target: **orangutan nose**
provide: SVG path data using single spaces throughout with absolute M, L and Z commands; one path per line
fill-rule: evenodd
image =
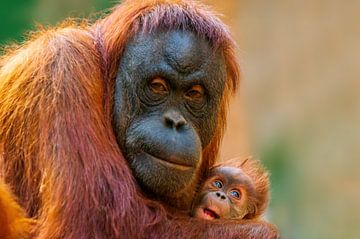
M 165 126 L 172 129 L 176 129 L 177 131 L 182 130 L 187 123 L 187 122 L 183 116 L 178 112 L 173 110 L 166 112 L 163 117 Z
M 226 198 L 226 197 L 223 193 L 219 192 L 216 192 L 216 196 L 220 198 L 221 200 L 225 200 Z

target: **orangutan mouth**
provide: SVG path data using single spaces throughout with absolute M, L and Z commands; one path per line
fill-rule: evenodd
M 204 208 L 203 210 L 204 214 L 214 219 L 219 219 L 220 217 L 217 213 L 212 210 L 208 208 Z
M 155 161 L 164 165 L 168 167 L 176 168 L 177 169 L 182 171 L 186 171 L 190 169 L 192 169 L 192 167 L 191 165 L 183 164 L 179 163 L 178 160 L 166 159 L 160 158 L 148 153 L 145 153 L 149 156 Z

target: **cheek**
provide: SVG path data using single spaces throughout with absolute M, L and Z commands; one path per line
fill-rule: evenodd
M 214 111 L 208 114 L 201 118 L 194 120 L 194 125 L 200 137 L 203 147 L 204 148 L 210 143 L 215 134 L 218 122 L 217 117 L 217 111 L 215 108 Z
M 195 200 L 194 198 L 193 207 L 194 208 L 196 209 L 203 206 L 206 204 L 206 198 L 205 200 L 207 193 L 203 193 L 206 191 L 202 190 L 201 189 L 200 193 L 197 194 Z
M 124 142 L 127 129 L 128 129 L 136 115 L 142 115 L 142 110 L 141 103 L 135 92 L 136 92 L 136 84 L 131 84 L 129 79 L 128 79 L 123 75 L 118 75 L 116 81 L 114 92 L 113 118 L 113 125 L 114 131 L 116 135 L 118 143 L 123 150 L 125 150 L 124 146 Z
M 230 214 L 229 218 L 236 219 L 240 219 L 244 218 L 244 217 L 248 212 L 247 205 L 243 203 L 239 203 L 241 204 L 233 205 L 231 206 L 230 210 Z
M 204 147 L 206 147 L 211 141 L 215 134 L 218 127 L 218 124 L 222 122 L 220 121 L 219 120 L 219 113 L 221 109 L 221 94 L 214 94 L 208 102 L 205 110 L 204 110 L 206 114 L 202 117 L 201 117 L 196 120 L 196 124 L 199 130 L 199 134 L 202 140 L 203 146 Z

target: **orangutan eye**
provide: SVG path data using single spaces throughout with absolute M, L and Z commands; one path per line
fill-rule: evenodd
M 217 180 L 213 182 L 213 185 L 218 188 L 222 188 L 223 186 L 222 182 L 218 180 Z
M 204 99 L 205 92 L 204 88 L 200 85 L 195 85 L 192 87 L 186 92 L 185 97 L 190 100 L 195 101 L 202 102 Z
M 168 91 L 168 86 L 165 80 L 161 78 L 154 78 L 149 84 L 150 88 L 154 93 L 159 94 L 163 94 L 161 95 L 167 94 L 169 90 Z
M 240 198 L 240 192 L 236 190 L 232 190 L 230 193 L 231 196 L 235 198 Z

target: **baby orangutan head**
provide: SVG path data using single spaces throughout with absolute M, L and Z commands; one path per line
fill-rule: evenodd
M 223 218 L 226 219 L 252 219 L 261 216 L 267 206 L 269 190 L 269 181 L 267 172 L 266 172 L 258 161 L 251 159 L 247 159 L 239 165 L 231 164 L 223 165 L 219 165 L 212 168 L 207 178 L 201 188 L 194 202 L 194 209 L 192 213 L 195 217 L 210 220 Z

